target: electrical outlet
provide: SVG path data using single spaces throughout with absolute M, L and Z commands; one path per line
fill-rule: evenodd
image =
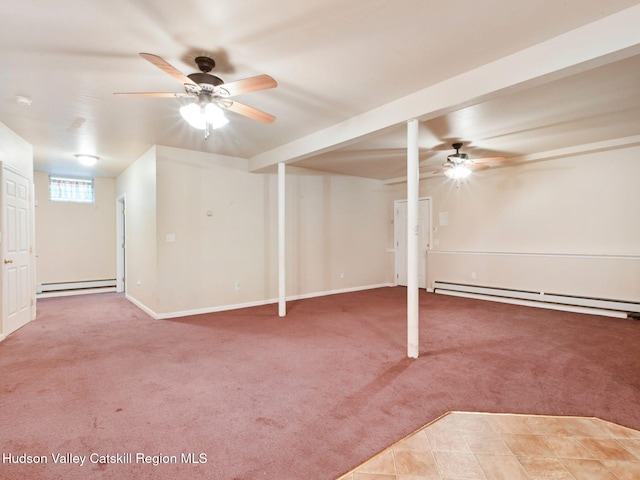
M 341 279 L 344 279 L 345 275 L 344 272 L 342 272 L 339 274 L 339 278 Z
M 472 279 L 476 279 L 476 272 L 471 272 L 471 277 Z
M 240 290 L 240 281 L 236 281 L 234 286 L 236 291 Z

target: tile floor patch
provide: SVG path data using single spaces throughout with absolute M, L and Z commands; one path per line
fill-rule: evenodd
M 450 412 L 398 442 L 355 469 L 342 476 L 337 480 L 571 480 L 587 478 L 591 480 L 636 480 L 640 478 L 640 432 L 595 418 L 454 412 Z

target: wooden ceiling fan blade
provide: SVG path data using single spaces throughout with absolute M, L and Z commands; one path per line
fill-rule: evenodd
M 241 103 L 234 101 L 228 100 L 223 102 L 220 102 L 220 106 L 223 108 L 247 117 L 261 122 L 266 124 L 271 123 L 277 118 L 272 115 L 257 109 Z
M 508 160 L 504 157 L 488 157 L 490 158 L 486 158 L 474 159 L 472 160 L 474 164 L 501 162 Z
M 268 75 L 264 74 L 245 79 L 223 84 L 219 86 L 219 92 L 224 96 L 232 97 L 238 95 L 277 87 L 277 81 Z
M 114 93 L 114 95 L 123 96 L 142 97 L 153 98 L 169 98 L 184 97 L 188 97 L 193 96 L 187 93 L 164 92 L 121 92 L 117 93 Z
M 466 166 L 468 168 L 475 171 L 478 170 L 483 170 L 491 168 L 490 166 L 482 164 L 471 164 Z
M 193 86 L 199 91 L 202 87 L 192 80 L 162 58 L 156 55 L 148 53 L 140 53 L 140 56 L 165 72 L 184 85 L 188 84 Z

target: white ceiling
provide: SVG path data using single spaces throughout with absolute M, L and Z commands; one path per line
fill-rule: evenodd
M 639 18 L 638 1 L 473 0 L 306 0 L 145 1 L 27 0 L 3 4 L 0 20 L 0 120 L 34 146 L 35 168 L 59 174 L 116 176 L 154 144 L 256 159 L 266 158 L 261 167 L 281 160 L 312 168 L 386 180 L 403 176 L 406 141 L 404 122 L 379 122 L 351 140 L 327 141 L 322 133 L 361 118 L 366 122 L 376 110 L 384 113 L 403 98 L 448 82 L 454 89 L 456 77 L 504 58 L 511 58 L 510 67 L 486 80 L 487 86 L 518 74 L 518 52 L 529 51 L 529 58 L 535 58 L 537 46 L 591 23 L 602 39 L 584 32 L 585 42 L 575 43 L 576 60 L 545 55 L 535 61 L 553 63 L 544 77 L 518 80 L 520 88 L 493 87 L 493 94 L 433 110 L 426 104 L 420 114 L 420 145 L 424 171 L 435 169 L 444 160 L 454 140 L 464 141 L 472 157 L 502 155 L 516 159 L 547 151 L 640 135 L 640 40 L 634 27 L 624 37 L 605 17 L 616 14 L 615 19 Z M 242 95 L 237 99 L 278 117 L 270 126 L 229 113 L 230 123 L 204 140 L 201 131 L 191 129 L 177 113 L 184 100 L 117 97 L 114 92 L 151 91 L 183 91 L 179 83 L 138 56 L 139 51 L 158 54 L 186 74 L 197 71 L 192 58 L 202 54 L 213 56 L 218 65 L 213 72 L 227 82 L 265 73 L 279 81 L 276 89 Z M 96 168 L 78 167 L 73 154 L 88 153 L 102 157 Z M 287 145 L 306 144 L 305 154 L 288 154 Z M 34 99 L 29 108 L 15 102 L 17 94 Z M 594 44 L 593 53 L 585 56 L 584 50 Z M 566 69 L 571 62 L 580 68 Z

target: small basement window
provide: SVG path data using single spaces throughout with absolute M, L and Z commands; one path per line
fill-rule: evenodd
M 95 203 L 94 179 L 80 179 L 57 177 L 49 176 L 49 197 L 51 201 L 87 203 Z

